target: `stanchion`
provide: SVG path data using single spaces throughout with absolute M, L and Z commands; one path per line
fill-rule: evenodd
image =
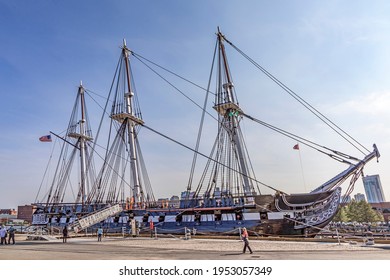
M 336 227 L 336 231 L 338 242 L 338 244 L 341 245 L 340 241 L 339 232 L 338 234 L 338 230 Z

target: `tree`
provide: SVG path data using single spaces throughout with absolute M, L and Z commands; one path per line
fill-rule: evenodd
M 384 220 L 382 214 L 373 209 L 369 203 L 365 201 L 358 202 L 354 200 L 345 206 L 340 208 L 338 212 L 332 221 L 339 222 L 357 222 L 361 223 L 366 222 L 378 222 Z
M 334 222 L 347 222 L 348 220 L 346 211 L 346 207 L 345 206 L 343 207 L 339 207 L 339 209 L 337 213 L 333 219 Z

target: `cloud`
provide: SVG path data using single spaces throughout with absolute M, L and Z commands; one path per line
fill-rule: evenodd
M 389 115 L 390 97 L 390 91 L 385 91 L 383 92 L 374 92 L 364 96 L 350 100 L 343 104 L 339 104 L 346 110 L 373 116 L 382 116 Z
M 350 94 L 347 98 L 335 100 L 333 99 L 326 103 L 321 104 L 319 110 L 332 118 L 339 119 L 346 118 L 350 120 L 354 119 L 355 120 L 363 121 L 363 123 L 373 122 L 384 123 L 390 119 L 390 113 L 389 109 L 390 103 L 390 91 L 377 91 L 364 94 L 352 96 Z

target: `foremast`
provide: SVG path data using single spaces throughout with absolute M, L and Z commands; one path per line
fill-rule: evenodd
M 244 138 L 241 131 L 240 125 L 242 111 L 239 105 L 229 67 L 224 44 L 225 40 L 224 36 L 218 29 L 217 36 L 217 61 L 216 80 L 217 78 L 215 99 L 213 107 L 218 114 L 218 131 L 209 159 L 194 195 L 198 201 L 198 205 L 213 206 L 236 206 L 255 203 L 253 198 L 257 193 L 258 188 L 253 169 L 250 163 L 249 154 L 246 148 Z
M 237 152 L 237 157 L 239 161 L 239 170 L 242 176 L 244 196 L 249 196 L 253 194 L 253 185 L 250 179 L 251 175 L 249 172 L 247 158 L 244 153 L 243 142 L 239 137 L 239 115 L 242 111 L 238 103 L 235 99 L 234 90 L 234 86 L 228 65 L 224 43 L 224 35 L 218 30 L 217 36 L 219 48 L 219 56 L 221 67 L 220 75 L 221 81 L 216 96 L 214 109 L 218 112 L 220 121 L 225 127 L 229 133 L 231 138 L 231 144 L 235 146 L 235 152 Z

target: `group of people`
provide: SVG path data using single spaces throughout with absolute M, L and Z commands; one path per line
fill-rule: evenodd
M 5 244 L 3 245 L 11 244 L 11 240 L 13 245 L 14 243 L 15 245 L 15 231 L 16 231 L 14 227 L 12 226 L 7 230 L 5 226 L 1 226 L 0 231 L 0 233 L 1 245 Z M 7 236 L 8 238 L 8 244 L 7 241 Z
M 63 243 L 67 243 L 68 233 L 69 235 L 68 228 L 67 226 L 64 226 L 62 232 L 62 237 Z M 99 242 L 103 241 L 102 240 L 103 230 L 104 229 L 100 226 L 97 231 L 98 241 Z
M 253 252 L 249 244 L 249 235 L 247 229 L 244 227 L 241 234 L 242 240 L 244 242 L 243 253 L 246 253 L 246 249 L 248 249 L 251 255 Z M 3 226 L 0 230 L 1 242 L 2 245 L 3 243 L 3 239 L 6 243 L 6 234 L 7 232 Z M 8 244 L 12 238 L 13 244 L 15 244 L 14 237 L 14 233 L 15 231 L 12 226 L 11 227 L 8 231 L 9 235 Z M 63 229 L 63 243 L 67 243 L 68 232 L 68 228 L 65 226 Z M 98 242 L 102 241 L 103 232 L 103 228 L 100 226 L 97 231 Z M 150 228 L 151 238 L 153 238 L 153 236 L 154 224 L 152 220 L 150 223 Z

